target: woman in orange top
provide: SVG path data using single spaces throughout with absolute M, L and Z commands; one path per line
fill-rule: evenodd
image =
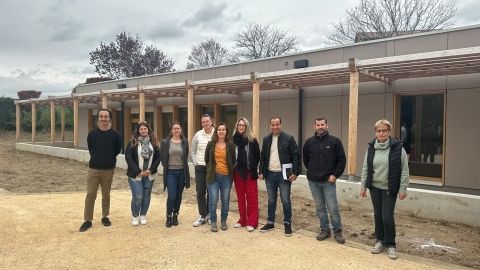
M 235 147 L 233 143 L 229 141 L 228 135 L 228 130 L 226 124 L 222 122 L 216 128 L 211 140 L 207 145 L 205 153 L 205 160 L 207 169 L 206 176 L 207 187 L 209 196 L 208 204 L 211 224 L 211 232 L 218 232 L 217 223 L 217 218 L 216 211 L 219 194 L 220 192 L 221 202 L 221 230 L 227 230 L 228 228 L 226 221 L 228 216 L 230 196 L 230 192 L 232 187 L 233 171 L 235 156 Z

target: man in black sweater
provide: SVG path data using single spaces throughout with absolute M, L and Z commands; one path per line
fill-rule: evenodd
M 331 236 L 329 218 L 326 211 L 328 208 L 336 242 L 344 244 L 345 240 L 342 234 L 342 227 L 336 194 L 336 179 L 342 175 L 346 164 L 346 159 L 344 149 L 341 140 L 329 134 L 328 130 L 327 119 L 323 117 L 315 119 L 315 135 L 309 138 L 305 143 L 303 149 L 303 159 L 307 172 L 308 183 L 315 201 L 317 214 L 320 220 L 320 224 L 321 232 L 316 236 L 317 240 L 321 241 Z
M 112 226 L 108 217 L 110 208 L 110 193 L 116 161 L 116 156 L 121 152 L 121 137 L 115 130 L 111 129 L 111 120 L 112 112 L 106 109 L 100 109 L 97 114 L 98 122 L 98 128 L 90 132 L 87 138 L 88 148 L 90 155 L 89 168 L 87 182 L 87 194 L 85 200 L 84 217 L 84 221 L 79 230 L 81 232 L 88 230 L 92 225 L 95 200 L 97 195 L 98 186 L 101 185 L 102 197 L 102 217 L 101 221 L 104 226 Z

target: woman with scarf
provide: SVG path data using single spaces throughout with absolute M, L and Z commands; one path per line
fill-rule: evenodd
M 249 122 L 245 117 L 241 117 L 236 123 L 233 135 L 233 139 L 236 149 L 236 158 L 234 170 L 234 184 L 237 195 L 240 218 L 234 226 L 236 228 L 246 227 L 248 232 L 253 232 L 258 225 L 259 212 L 258 209 L 258 189 L 257 182 L 258 174 L 257 170 L 260 157 L 260 151 L 258 142 L 253 133 Z
M 147 224 L 147 220 L 146 216 L 150 202 L 152 188 L 160 161 L 159 145 L 153 132 L 146 121 L 139 122 L 137 127 L 133 134 L 131 139 L 126 148 L 125 153 L 125 158 L 128 166 L 127 171 L 128 180 L 132 194 L 131 208 L 132 214 L 132 225 L 136 226 L 140 224 L 145 225 Z
M 188 141 L 182 136 L 182 128 L 178 122 L 173 122 L 171 128 L 171 133 L 167 138 L 163 139 L 160 148 L 161 158 L 163 169 L 164 190 L 167 189 L 168 193 L 166 205 L 166 227 L 169 228 L 172 226 L 179 226 L 178 217 L 182 199 L 183 190 L 190 187 L 190 180 L 189 169 L 187 161 L 188 157 L 189 149 Z

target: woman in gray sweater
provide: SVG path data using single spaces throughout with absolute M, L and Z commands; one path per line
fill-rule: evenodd
M 406 190 L 409 183 L 409 172 L 407 155 L 400 141 L 391 137 L 391 125 L 387 120 L 383 119 L 375 122 L 375 139 L 369 143 L 365 156 L 361 178 L 361 187 L 360 198 L 366 198 L 366 188 L 369 188 L 374 211 L 376 244 L 371 251 L 374 254 L 378 254 L 386 250 L 389 258 L 397 260 L 398 256 L 396 252 L 394 211 L 397 198 L 403 201 L 406 197 Z

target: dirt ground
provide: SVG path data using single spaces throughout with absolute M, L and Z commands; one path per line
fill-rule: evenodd
M 72 193 L 78 202 L 74 207 L 75 213 L 67 212 L 70 227 L 68 236 L 70 243 L 80 239 L 75 233 L 82 221 L 83 201 L 87 168 L 85 163 L 14 150 L 14 133 L 2 133 L 0 137 L 0 188 L 8 192 L 7 196 L 32 193 L 39 198 L 38 202 L 47 203 L 52 199 L 47 194 L 66 193 Z M 476 227 L 417 218 L 396 212 L 397 234 L 397 247 L 401 253 L 413 255 L 451 264 L 480 269 L 480 228 Z M 351 245 L 369 246 L 374 244 L 373 229 L 373 217 L 371 211 L 365 211 L 350 207 L 341 209 L 342 221 L 344 228 L 344 236 Z M 314 236 L 320 226 L 316 215 L 313 201 L 297 197 L 293 193 L 293 230 L 301 235 L 307 235 Z M 128 185 L 124 170 L 118 168 L 111 188 L 120 192 L 128 197 Z M 183 215 L 186 223 L 191 224 L 195 218 L 195 190 L 194 186 L 185 191 L 184 200 L 186 206 L 190 205 L 191 211 L 190 216 Z M 264 221 L 266 217 L 266 195 L 263 191 L 259 193 L 260 219 Z M 180 268 L 171 259 L 162 255 L 163 261 L 159 263 L 174 268 Z M 230 208 L 235 216 L 237 208 L 235 191 L 232 190 Z M 154 187 L 154 192 L 160 198 L 164 197 L 163 188 L 159 180 Z M 283 220 L 280 201 L 277 208 L 277 220 Z M 128 221 L 128 205 L 120 212 Z M 2 234 L 2 238 L 7 238 L 11 229 L 6 229 Z M 302 253 L 297 255 L 299 259 L 304 260 Z M 2 206 L 10 201 L 2 199 Z M 17 196 L 15 200 L 21 203 L 21 198 Z M 7 226 L 4 222 L 0 222 L 1 227 Z M 49 134 L 44 134 L 45 142 Z M 37 229 L 45 225 L 37 224 Z M 73 248 L 65 243 L 65 248 Z M 156 235 L 155 238 L 167 238 Z M 192 228 L 185 225 L 185 230 Z M 53 204 L 52 209 L 59 206 Z M 308 259 L 304 265 L 308 266 Z M 327 248 L 321 245 L 321 249 Z M 21 222 L 20 216 L 17 221 Z M 87 239 L 79 240 L 85 242 Z M 34 224 L 30 219 L 29 223 Z

